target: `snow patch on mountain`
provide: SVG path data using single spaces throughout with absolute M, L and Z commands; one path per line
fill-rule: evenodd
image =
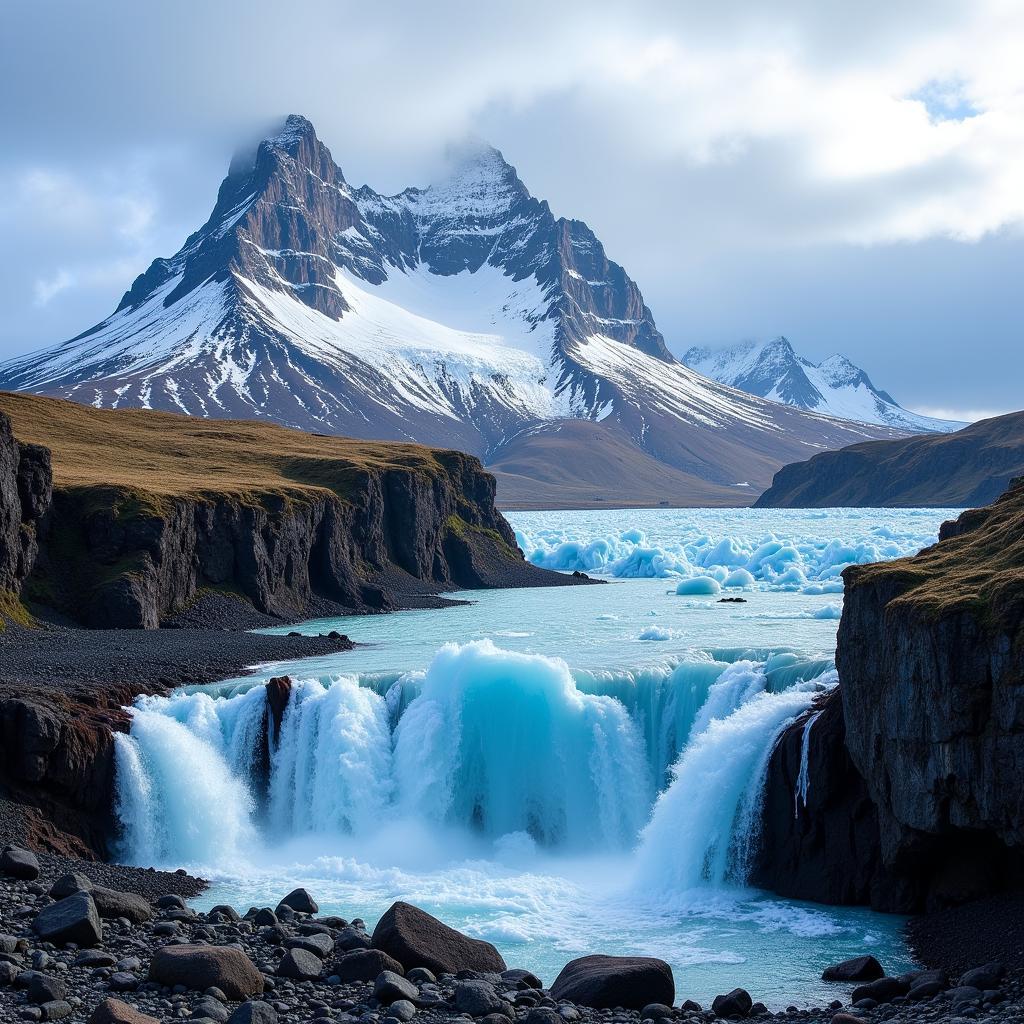
M 914 433 L 949 432 L 961 429 L 964 423 L 925 416 L 903 408 L 886 392 L 875 387 L 866 373 L 844 356 L 836 354 L 817 364 L 797 353 L 785 336 L 762 343 L 748 341 L 722 349 L 692 347 L 683 356 L 683 362 L 708 377 L 751 394 L 825 415 L 858 422 L 884 425 Z

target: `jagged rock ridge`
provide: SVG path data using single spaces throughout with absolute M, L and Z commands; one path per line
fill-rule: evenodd
M 914 433 L 950 432 L 965 427 L 965 423 L 926 416 L 903 408 L 889 393 L 876 387 L 866 372 L 838 353 L 817 364 L 796 352 L 787 338 L 781 336 L 764 343 L 750 341 L 724 348 L 692 347 L 682 357 L 686 364 L 711 378 L 746 392 L 796 407 L 840 418 L 884 425 Z
M 171 259 L 158 259 L 133 284 L 112 316 L 65 344 L 0 365 L 0 387 L 59 396 L 102 407 L 149 407 L 200 416 L 261 418 L 310 431 L 448 445 L 486 458 L 524 431 L 553 430 L 567 418 L 591 420 L 610 446 L 626 445 L 687 475 L 675 484 L 698 501 L 745 503 L 780 465 L 819 450 L 894 433 L 887 428 L 846 423 L 768 402 L 699 376 L 671 355 L 637 286 L 583 222 L 555 217 L 546 202 L 533 198 L 502 155 L 489 147 L 471 151 L 446 182 L 389 196 L 349 184 L 308 121 L 293 114 L 279 131 L 233 161 L 208 222 Z M 615 480 L 598 479 L 597 490 L 615 494 Z

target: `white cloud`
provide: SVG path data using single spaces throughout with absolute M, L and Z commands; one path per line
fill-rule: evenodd
M 549 200 L 556 213 L 586 219 L 642 287 L 661 324 L 724 321 L 723 311 L 700 306 L 724 295 L 731 308 L 751 304 L 751 276 L 726 278 L 701 292 L 678 285 L 712 267 L 725 276 L 733 265 L 786 264 L 827 252 L 842 285 L 842 248 L 898 252 L 924 278 L 931 270 L 923 251 L 950 241 L 989 244 L 1022 231 L 1024 201 L 1024 6 L 1011 0 L 864 0 L 859 4 L 796 0 L 785 3 L 577 0 L 484 4 L 455 0 L 370 4 L 341 0 L 296 0 L 282 20 L 277 0 L 249 0 L 244 19 L 232 4 L 57 1 L 13 6 L 0 37 L 0 107 L 9 144 L 0 155 L 0 222 L 24 272 L 0 281 L 6 316 L 0 341 L 21 346 L 69 337 L 104 312 L 153 257 L 172 253 L 207 214 L 235 141 L 287 111 L 309 115 L 350 179 L 390 191 L 430 179 L 448 144 L 472 132 L 501 147 L 534 193 Z M 915 309 L 900 309 L 898 296 L 875 316 L 891 333 L 861 342 L 886 354 L 915 343 L 926 358 L 936 339 L 915 336 Z M 789 278 L 771 322 L 748 325 L 757 334 L 785 332 L 817 299 L 799 278 Z M 830 314 L 845 323 L 874 303 L 887 282 L 880 270 Z M 960 301 L 991 321 L 992 306 L 979 276 Z M 973 397 L 935 396 L 935 402 L 985 405 L 980 383 Z M 1001 329 L 1019 339 L 1020 313 L 1010 311 Z M 112 270 L 122 263 L 131 270 L 115 283 Z M 901 388 L 882 369 L 882 386 Z

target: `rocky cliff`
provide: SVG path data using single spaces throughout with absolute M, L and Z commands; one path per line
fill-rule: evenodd
M 776 473 L 771 487 L 759 497 L 754 507 L 962 507 L 982 505 L 994 501 L 1016 477 L 1024 475 L 1024 411 L 977 422 L 954 433 L 858 443 L 838 450 L 819 453 L 806 461 L 789 464 Z
M 892 903 L 880 857 L 878 815 L 865 783 L 852 762 L 845 745 L 845 725 L 840 691 L 835 690 L 783 732 L 772 754 L 766 779 L 762 827 L 749 881 L 790 898 L 830 903 L 887 905 Z
M 830 902 L 869 902 L 879 909 L 907 912 L 941 907 L 1024 883 L 1024 553 L 1024 481 L 1018 481 L 991 507 L 969 511 L 943 527 L 938 544 L 908 559 L 846 569 L 846 600 L 838 635 L 837 662 L 841 683 L 806 736 L 808 800 L 795 804 L 807 719 L 795 723 L 782 735 L 769 764 L 762 843 L 755 880 L 786 894 Z
M 38 548 L 37 537 L 38 525 L 50 506 L 52 495 L 52 476 L 49 451 L 41 446 L 22 443 L 15 439 L 9 418 L 0 413 L 0 593 L 5 609 L 10 610 L 35 563 Z
M 209 590 L 238 596 L 258 612 L 284 618 L 327 612 L 384 610 L 423 602 L 427 595 L 452 589 L 565 583 L 566 578 L 538 570 L 524 561 L 509 526 L 494 506 L 494 480 L 471 455 L 416 446 L 331 439 L 249 422 L 205 422 L 157 412 L 96 410 L 48 399 L 3 393 L 3 511 L 2 586 L 31 602 L 59 610 L 87 626 L 152 628 L 184 612 Z M 53 452 L 52 503 L 46 448 Z M 9 417 L 18 436 L 36 444 L 14 442 Z

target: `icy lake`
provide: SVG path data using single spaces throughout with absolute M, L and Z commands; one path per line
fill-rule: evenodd
M 608 581 L 604 586 L 462 593 L 468 606 L 321 621 L 290 628 L 316 633 L 337 629 L 364 646 L 330 658 L 262 666 L 254 676 L 138 701 L 131 737 L 120 737 L 118 759 L 123 852 L 133 863 L 188 867 L 216 883 L 195 904 L 273 905 L 294 884 L 310 887 L 324 911 L 373 921 L 397 897 L 421 905 L 454 926 L 496 943 L 510 965 L 530 968 L 549 984 L 567 959 L 590 952 L 656 954 L 673 964 L 678 997 L 702 1000 L 741 984 L 774 1009 L 823 1002 L 844 993 L 817 980 L 824 965 L 864 951 L 874 952 L 893 974 L 909 966 L 898 917 L 791 902 L 745 887 L 744 869 L 756 832 L 762 774 L 777 734 L 836 681 L 833 663 L 845 565 L 907 555 L 930 543 L 953 510 L 665 510 L 510 513 L 520 544 L 533 563 L 562 571 L 582 570 Z M 256 765 L 266 703 L 261 681 L 282 673 L 297 681 L 266 773 Z

